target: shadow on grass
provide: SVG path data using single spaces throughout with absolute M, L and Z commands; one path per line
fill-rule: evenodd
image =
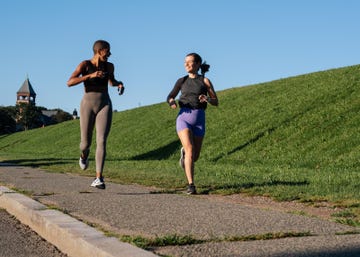
M 77 159 L 71 158 L 66 159 L 62 158 L 41 158 L 37 159 L 31 158 L 33 159 L 23 159 L 9 160 L 5 160 L 0 162 L 0 166 L 12 166 L 16 165 L 30 167 L 34 167 L 36 168 L 42 166 L 50 166 L 56 164 L 56 165 L 71 164 L 79 160 Z
M 291 181 L 275 181 L 270 182 L 258 183 L 237 183 L 229 184 L 214 186 L 209 186 L 203 185 L 198 187 L 198 195 L 207 195 L 213 193 L 225 193 L 234 194 L 239 193 L 243 190 L 258 187 L 292 186 L 294 187 L 307 185 L 310 183 L 307 181 L 297 181 L 299 182 Z M 185 188 L 175 188 L 171 189 L 162 189 L 151 191 L 150 194 L 180 194 L 185 192 Z
M 179 140 L 176 140 L 164 146 L 160 147 L 156 149 L 143 154 L 137 155 L 130 158 L 128 159 L 131 160 L 163 160 L 167 159 L 172 155 L 178 151 L 180 144 Z
M 235 193 L 245 189 L 248 189 L 256 187 L 263 187 L 284 186 L 300 186 L 309 185 L 309 181 L 283 181 L 273 180 L 275 181 L 260 183 L 240 183 L 228 184 L 216 186 L 202 186 L 201 189 L 200 194 L 210 194 L 211 192 L 222 191 L 230 191 Z
M 252 138 L 251 138 L 246 142 L 245 143 L 234 148 L 226 153 L 222 153 L 211 160 L 215 162 L 225 157 L 233 154 L 244 149 L 245 148 L 255 143 L 260 140 L 264 137 L 270 135 L 275 132 L 279 128 L 287 125 L 298 118 L 303 116 L 310 111 L 314 110 L 317 106 L 313 105 L 315 106 L 310 106 L 304 109 L 303 111 L 296 114 L 284 120 L 275 126 L 272 127 L 260 132 Z
M 212 161 L 216 162 L 217 161 L 224 157 L 232 154 L 243 149 L 256 142 L 260 139 L 264 137 L 264 136 L 272 133 L 277 129 L 275 128 L 271 128 L 263 132 L 261 132 L 253 138 L 252 138 L 245 143 L 229 151 L 225 154 L 218 155 L 218 156 L 212 159 Z

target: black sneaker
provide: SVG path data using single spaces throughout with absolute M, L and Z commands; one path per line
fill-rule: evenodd
M 195 185 L 193 184 L 189 184 L 187 190 L 187 194 L 197 194 Z

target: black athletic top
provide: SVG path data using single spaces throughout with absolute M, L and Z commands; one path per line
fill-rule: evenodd
M 85 81 L 84 80 L 85 92 L 100 92 L 104 93 L 108 92 L 108 84 L 109 76 L 107 73 L 104 78 L 98 78 L 100 77 L 92 78 L 89 79 Z M 85 69 L 82 74 L 83 76 L 86 75 L 90 74 L 96 71 L 100 71 L 107 72 L 107 65 L 104 65 L 104 67 L 100 67 L 98 68 L 93 65 L 90 60 L 87 60 Z
M 175 98 L 181 89 L 181 95 L 179 99 L 179 106 L 192 109 L 206 109 L 207 104 L 206 102 L 202 103 L 199 100 L 199 96 L 202 94 L 207 95 L 207 88 L 204 82 L 204 76 L 199 76 L 195 78 L 190 78 L 188 75 L 177 80 L 173 89 L 167 97 L 167 102 L 171 98 Z

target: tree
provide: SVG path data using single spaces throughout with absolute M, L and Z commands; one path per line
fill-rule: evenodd
M 0 107 L 0 121 L 1 119 L 0 126 L 0 135 L 14 133 L 16 130 L 15 111 L 15 108 L 13 107 Z
M 32 104 L 22 103 L 16 105 L 16 119 L 18 124 L 19 124 L 26 130 L 37 127 L 39 127 L 42 125 L 41 122 L 41 112 L 39 108 Z
M 57 114 L 56 115 L 52 117 L 56 122 L 56 123 L 60 123 L 65 121 L 72 120 L 73 118 L 73 116 L 71 114 L 60 109 L 55 109 L 57 110 Z

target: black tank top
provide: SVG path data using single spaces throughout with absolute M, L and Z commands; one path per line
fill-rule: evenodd
M 202 94 L 207 95 L 207 88 L 204 82 L 204 77 L 200 76 L 199 76 L 195 78 L 193 78 L 187 77 L 183 83 L 181 87 L 181 95 L 179 99 L 179 103 L 180 107 L 184 107 L 194 109 L 206 109 L 207 105 L 207 102 L 201 103 L 200 104 L 199 97 Z
M 87 60 L 86 62 L 86 66 L 85 70 L 82 75 L 87 75 L 92 73 L 96 71 L 101 71 L 106 72 L 106 76 L 103 78 L 93 78 L 89 79 L 84 82 L 85 90 L 85 92 L 100 92 L 104 93 L 108 92 L 108 82 L 109 76 L 107 72 L 107 66 L 105 63 L 104 67 L 96 67 L 90 62 L 92 61 Z

